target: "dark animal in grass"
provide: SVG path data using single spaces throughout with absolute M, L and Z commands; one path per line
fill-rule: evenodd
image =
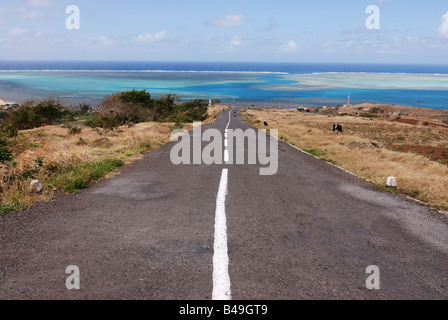
M 341 125 L 334 124 L 333 128 L 333 132 L 337 131 L 339 132 L 343 132 L 343 129 Z
M 264 126 L 268 126 L 270 125 L 266 122 L 264 122 Z

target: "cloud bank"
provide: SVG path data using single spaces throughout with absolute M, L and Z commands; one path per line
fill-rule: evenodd
M 439 28 L 438 30 L 438 34 L 440 38 L 443 38 L 448 39 L 448 12 L 444 14 L 442 18 L 442 23 Z

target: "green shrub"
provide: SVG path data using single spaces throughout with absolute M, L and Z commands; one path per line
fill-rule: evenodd
M 12 161 L 14 155 L 12 150 L 9 148 L 9 144 L 12 142 L 8 140 L 10 139 L 17 136 L 18 132 L 18 131 L 15 127 L 10 124 L 7 125 L 0 128 L 0 163 L 4 164 L 9 162 Z
M 104 128 L 109 127 L 114 127 L 124 125 L 126 121 L 136 123 L 153 120 L 156 112 L 149 93 L 145 90 L 130 90 L 132 91 L 119 92 L 111 95 L 103 99 L 96 108 L 98 113 L 93 122 Z
M 32 129 L 38 127 L 42 126 L 44 124 L 54 124 L 56 121 L 61 119 L 67 112 L 59 101 L 54 99 L 48 99 L 40 102 L 36 104 L 34 101 L 29 101 L 24 104 L 14 111 L 11 116 L 9 121 L 14 127 L 20 130 Z
M 24 205 L 18 204 L 3 204 L 1 205 L 0 206 L 0 215 L 2 215 L 19 210 L 24 209 L 25 207 Z
M 370 108 L 369 112 L 373 114 L 377 114 L 381 112 L 382 114 L 384 111 L 384 110 L 380 108 L 376 107 L 371 107 L 373 108 Z
M 53 122 L 62 118 L 64 114 L 64 109 L 61 103 L 57 100 L 51 98 L 43 101 L 37 104 L 34 108 L 34 113 L 44 119 L 46 124 L 52 124 L 55 123 Z
M 361 117 L 372 118 L 379 118 L 380 116 L 376 114 L 368 113 L 361 113 L 360 115 Z
M 120 114 L 118 114 L 114 116 L 110 116 L 104 115 L 100 113 L 97 113 L 94 117 L 94 118 L 86 122 L 86 125 L 92 128 L 98 128 L 111 129 L 125 124 L 125 123 L 129 118 L 124 115 Z
M 0 135 L 6 138 L 12 138 L 17 137 L 18 133 L 18 129 L 11 124 L 9 124 L 1 128 L 0 133 Z
M 182 123 L 205 120 L 208 116 L 208 109 L 209 103 L 205 100 L 193 100 L 182 103 L 177 103 L 181 100 L 177 95 L 169 94 L 163 96 L 157 99 L 151 99 L 150 93 L 145 90 L 129 90 L 131 91 L 119 92 L 111 95 L 102 100 L 95 109 L 97 113 L 94 118 L 88 121 L 87 125 L 94 128 L 102 127 L 108 129 L 123 125 L 127 122 L 131 122 L 135 123 L 151 121 L 166 122 L 177 122 Z
M 151 106 L 152 102 L 150 93 L 145 90 L 136 90 L 134 89 L 132 90 L 119 93 L 120 100 L 125 103 L 139 104 L 143 106 Z
M 102 126 L 102 122 L 99 114 L 95 114 L 95 116 L 91 119 L 86 121 L 85 125 L 92 128 L 100 128 Z
M 306 152 L 317 157 L 321 157 L 325 155 L 326 154 L 325 151 L 324 151 L 317 149 L 302 149 Z
M 9 147 L 5 146 L 0 146 L 0 163 L 4 164 L 11 161 L 13 158 L 13 152 Z
M 154 116 L 154 120 L 162 122 L 163 121 L 169 121 L 173 119 L 173 115 L 175 115 L 177 111 L 177 107 L 176 102 L 180 102 L 180 98 L 176 95 L 168 94 L 158 99 L 153 100 L 153 105 L 155 113 Z
M 205 100 L 191 100 L 177 106 L 178 112 L 176 121 L 183 120 L 182 122 L 204 121 L 208 116 L 208 102 Z
M 68 133 L 69 135 L 73 135 L 80 134 L 82 130 L 83 129 L 76 126 L 75 126 L 73 127 L 68 128 Z
M 63 190 L 68 193 L 74 193 L 87 187 L 87 179 L 84 177 L 76 176 L 71 179 L 69 179 L 63 187 Z
M 124 165 L 123 161 L 116 159 L 108 159 L 103 161 L 88 163 L 82 163 L 69 168 L 64 169 L 54 175 L 50 180 L 50 185 L 59 189 L 61 189 L 68 193 L 75 193 L 82 189 L 84 189 L 92 182 L 98 180 L 111 171 Z

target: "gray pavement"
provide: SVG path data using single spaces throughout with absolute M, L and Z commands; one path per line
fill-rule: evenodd
M 232 298 L 238 300 L 365 299 L 448 299 L 448 222 L 443 215 L 402 196 L 375 191 L 368 183 L 279 141 L 279 170 L 275 176 L 259 176 L 259 165 L 173 165 L 170 160 L 172 142 L 122 170 L 121 174 L 112 179 L 104 180 L 75 195 L 65 195 L 46 203 L 41 203 L 21 213 L 19 219 L 0 217 L 0 299 L 70 299 L 189 300 L 211 300 L 213 288 L 213 264 L 216 199 L 223 167 L 229 169 L 226 205 L 229 269 Z M 80 290 L 67 290 L 66 285 L 66 267 L 74 264 L 80 269 Z M 366 268 L 372 265 L 378 266 L 380 273 L 380 290 L 366 289 Z M 215 123 L 202 127 L 219 129 L 223 134 L 228 121 L 228 113 L 221 113 Z M 230 129 L 249 128 L 239 117 L 231 118 Z

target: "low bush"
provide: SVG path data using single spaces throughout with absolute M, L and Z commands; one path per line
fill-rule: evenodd
M 113 170 L 125 165 L 122 160 L 114 159 L 108 159 L 103 161 L 87 163 L 82 163 L 69 168 L 64 169 L 59 173 L 54 175 L 50 180 L 50 186 L 63 190 L 68 193 L 75 193 L 82 189 L 84 189 L 92 182 L 100 179 Z
M 376 114 L 368 113 L 362 113 L 361 112 L 360 117 L 371 118 L 379 118 L 380 116 Z
M 75 127 L 72 127 L 68 128 L 68 133 L 69 135 L 73 135 L 80 134 L 82 130 L 82 128 L 74 126 Z
M 6 126 L 0 127 L 0 163 L 3 164 L 7 163 L 11 161 L 12 161 L 14 155 L 12 150 L 9 147 L 11 137 L 12 138 L 16 137 L 18 133 L 17 129 L 13 126 L 12 125 L 8 125 Z
M 24 209 L 24 205 L 18 204 L 6 204 L 4 205 L 0 205 L 0 215 L 2 215 L 15 211 L 19 210 Z
M 54 124 L 58 120 L 62 119 L 69 112 L 62 105 L 58 100 L 52 99 L 48 99 L 37 103 L 33 101 L 29 101 L 25 103 L 12 113 L 8 121 L 16 128 L 20 130 L 32 129 L 44 125 L 44 124 L 49 125 Z
M 321 157 L 327 154 L 323 151 L 318 149 L 302 149 L 306 152 L 312 155 L 317 157 Z
M 0 163 L 4 164 L 5 163 L 10 162 L 13 158 L 13 151 L 8 147 L 4 146 L 0 146 Z
M 87 125 L 94 128 L 100 127 L 106 129 L 114 128 L 123 125 L 127 122 L 137 123 L 150 121 L 165 122 L 175 122 L 184 123 L 196 121 L 204 121 L 208 116 L 208 111 L 209 103 L 205 100 L 191 100 L 180 104 L 180 98 L 176 95 L 169 94 L 157 99 L 152 99 L 150 93 L 145 90 L 130 90 L 132 91 L 119 92 L 107 97 L 101 101 L 95 109 L 96 113 L 95 117 L 86 123 Z

